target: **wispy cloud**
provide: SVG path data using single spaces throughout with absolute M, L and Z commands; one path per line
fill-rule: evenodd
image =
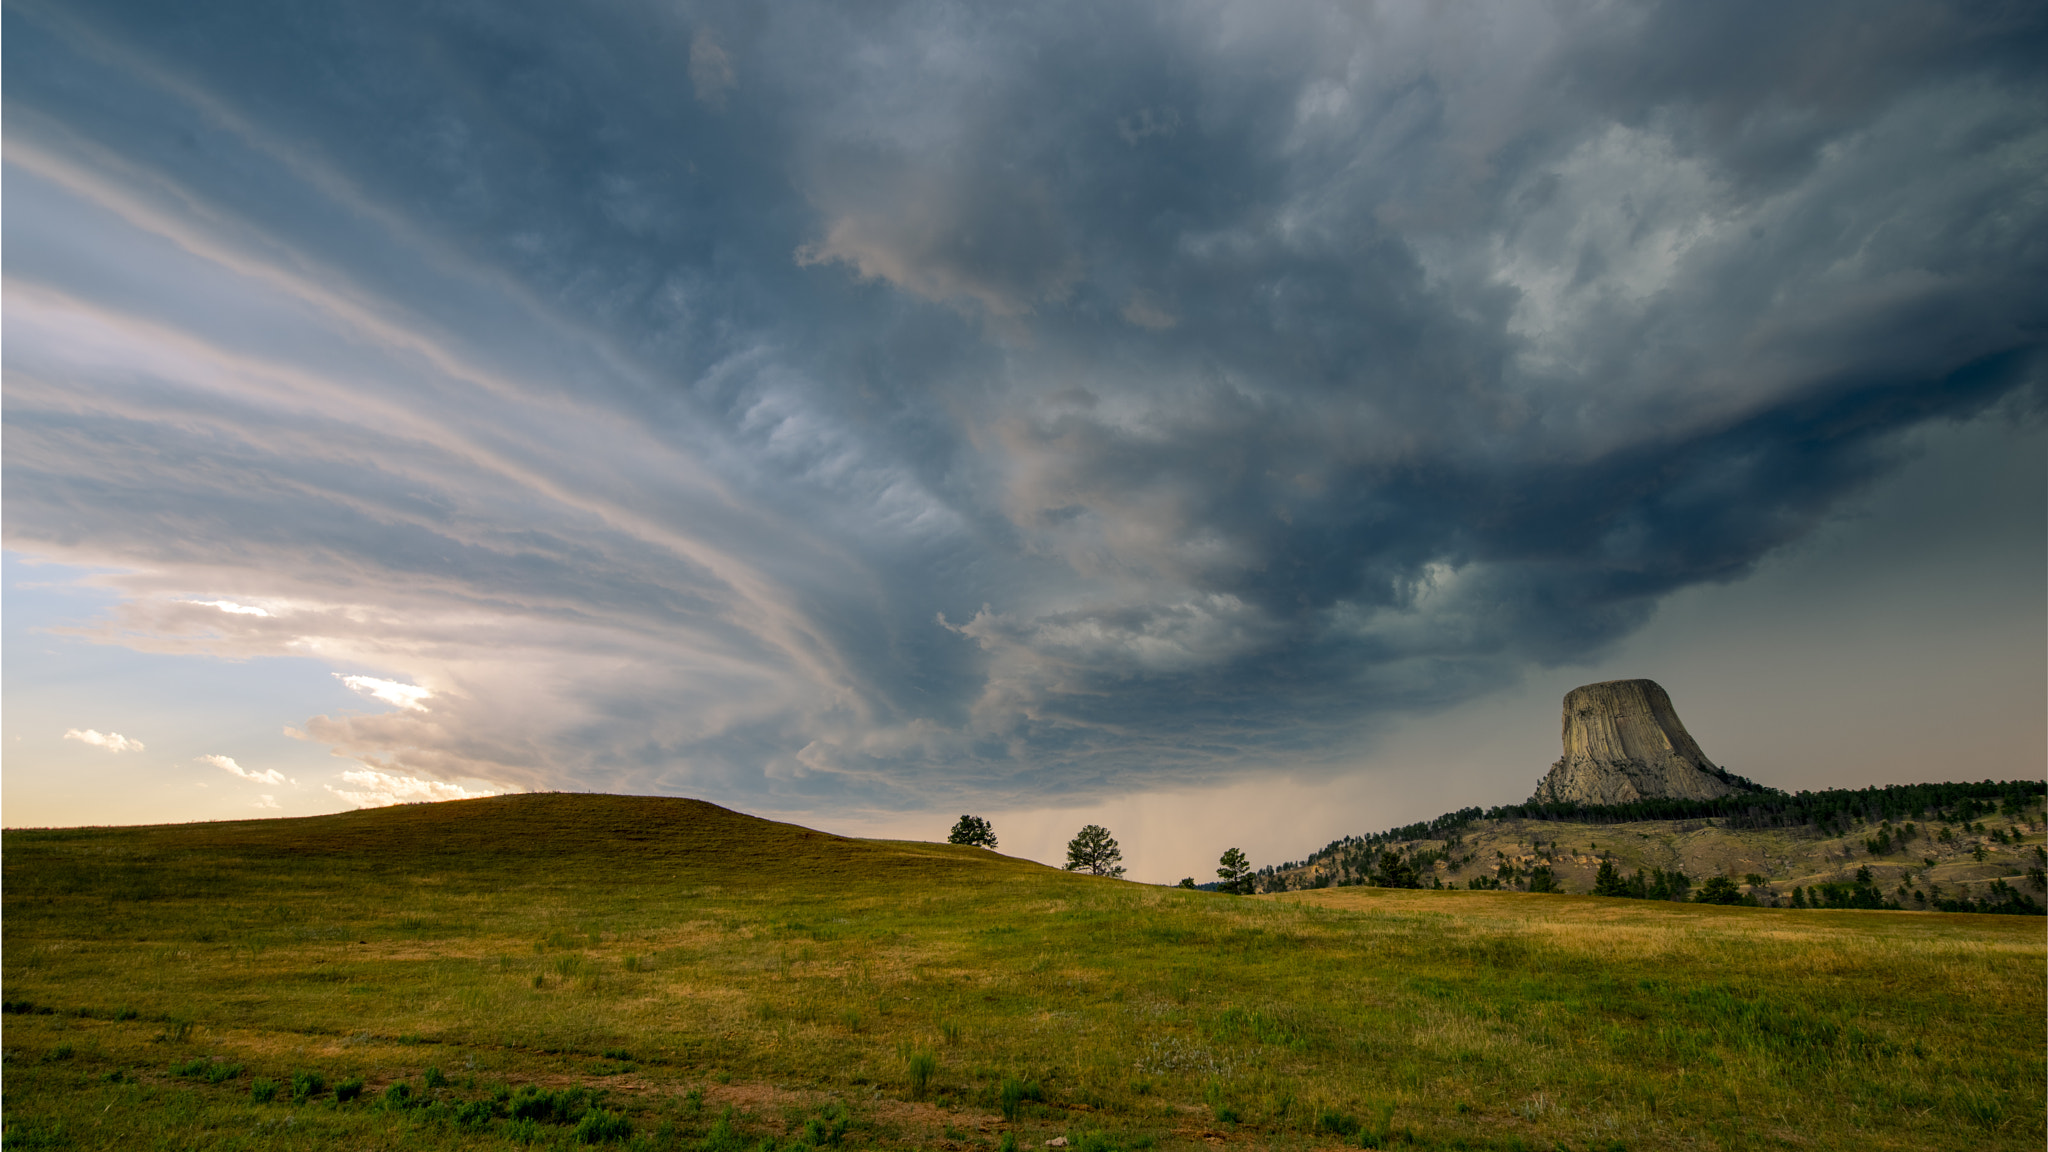
M 286 783 L 288 778 L 274 768 L 258 772 L 249 770 L 240 765 L 232 758 L 224 755 L 208 754 L 197 758 L 203 762 L 209 764 L 230 774 L 255 782 L 274 785 Z
M 118 733 L 104 733 L 91 729 L 80 730 L 75 728 L 65 731 L 63 739 L 74 740 L 117 753 L 132 751 L 145 751 L 145 746 L 142 742 L 130 739 Z

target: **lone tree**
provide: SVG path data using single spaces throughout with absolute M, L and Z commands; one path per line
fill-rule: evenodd
M 1234 847 L 1229 849 L 1221 856 L 1217 873 L 1222 882 L 1219 891 L 1243 895 L 1251 894 L 1253 890 L 1253 871 L 1246 856 L 1239 848 Z
M 978 846 L 993 850 L 997 847 L 997 839 L 988 820 L 976 816 L 963 814 L 952 829 L 947 842 L 951 844 Z
M 1086 871 L 1097 876 L 1123 877 L 1125 870 L 1121 863 L 1121 853 L 1117 842 L 1103 826 L 1091 824 L 1084 827 L 1069 843 L 1067 870 Z

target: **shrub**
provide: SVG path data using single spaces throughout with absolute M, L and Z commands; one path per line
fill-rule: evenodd
M 836 1103 L 827 1105 L 820 1109 L 819 1115 L 807 1121 L 803 1131 L 803 1141 L 813 1148 L 825 1148 L 839 1145 L 842 1141 L 849 1123 L 849 1116 L 844 1106 Z
M 239 1076 L 244 1068 L 238 1064 L 227 1064 L 214 1059 L 199 1057 L 186 1062 L 171 1064 L 168 1069 L 170 1074 L 181 1077 L 204 1079 L 210 1084 L 219 1084 Z M 52 1053 L 52 1058 L 63 1058 L 71 1055 L 69 1046 L 64 1046 Z
M 297 1103 L 304 1103 L 326 1089 L 324 1078 L 318 1071 L 300 1070 L 294 1072 L 291 1083 L 293 1100 Z
M 449 1081 L 437 1066 L 428 1066 L 424 1072 L 423 1079 L 425 1089 L 430 1090 L 445 1087 Z
M 359 1097 L 363 1092 L 365 1085 L 363 1080 L 359 1077 L 348 1079 L 337 1083 L 334 1090 L 335 1100 L 339 1103 L 346 1103 Z
M 469 1131 L 481 1131 L 487 1128 L 494 1117 L 494 1107 L 489 1100 L 475 1100 L 458 1105 L 453 1114 L 453 1120 L 457 1127 Z
M 1006 1121 L 1014 1122 L 1018 1117 L 1023 1101 L 1043 1101 L 1043 1092 L 1036 1083 L 1013 1078 L 1005 1078 L 1000 1089 L 1001 1111 Z
M 593 1109 L 583 1114 L 573 1133 L 576 1142 L 586 1144 L 602 1143 L 627 1139 L 632 1134 L 632 1124 L 625 1115 Z
M 1325 1109 L 1318 1115 L 1315 1126 L 1317 1131 L 1345 1137 L 1357 1135 L 1362 1127 L 1359 1119 L 1333 1109 Z
M 382 1105 L 387 1110 L 403 1110 L 411 1105 L 411 1089 L 406 1081 L 397 1081 L 388 1086 L 383 1094 Z
M 921 1099 L 926 1095 L 930 1082 L 938 1067 L 936 1056 L 928 1050 L 918 1050 L 908 1055 L 907 1064 L 913 1098 Z
M 567 1088 L 553 1092 L 531 1085 L 524 1085 L 513 1095 L 508 1105 L 509 1114 L 516 1119 L 529 1119 L 543 1123 L 569 1124 L 579 1121 L 590 1107 L 590 1092 L 585 1088 Z
M 962 1026 L 955 1021 L 945 1021 L 940 1024 L 941 1035 L 945 1043 L 949 1045 L 957 1045 L 962 1035 Z

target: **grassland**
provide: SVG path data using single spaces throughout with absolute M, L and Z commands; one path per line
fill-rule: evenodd
M 973 848 L 843 839 L 680 800 L 544 794 L 285 820 L 142 828 L 8 831 L 4 838 L 6 1148 L 495 1148 L 578 1144 L 732 1152 L 824 1146 L 996 1150 L 1067 1138 L 1076 1149 L 1236 1147 L 2039 1149 L 2044 1135 L 2044 937 L 2038 918 L 1729 908 L 1553 895 L 1345 888 L 1246 899 L 1070 875 Z

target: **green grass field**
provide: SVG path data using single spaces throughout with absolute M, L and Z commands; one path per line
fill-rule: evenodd
M 807 1147 L 1036 1148 L 1059 1136 L 1077 1150 L 1232 1147 L 2039 1149 L 2044 1139 L 2044 925 L 2033 917 L 1727 908 L 1569 896 L 1345 888 L 1247 899 L 1081 877 L 972 848 L 843 839 L 680 800 L 539 794 L 289 820 L 4 833 L 4 1145 L 13 1148 L 495 1148 L 591 1144 L 730 1152 Z

